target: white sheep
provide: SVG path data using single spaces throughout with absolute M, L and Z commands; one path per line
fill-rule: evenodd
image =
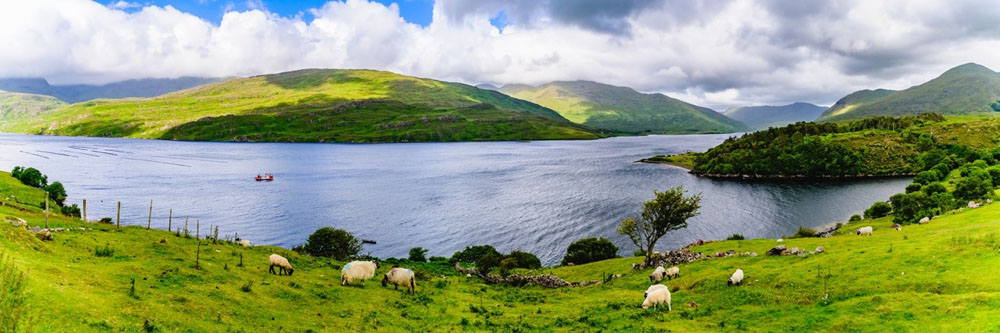
M 729 285 L 737 285 L 741 284 L 741 283 L 744 278 L 744 273 L 742 269 L 737 269 L 729 279 L 727 283 Z
M 251 247 L 252 245 L 250 241 L 243 239 L 241 239 L 237 241 L 237 244 L 241 245 L 243 247 Z
M 376 261 L 352 261 L 343 266 L 341 275 L 342 285 L 346 285 L 355 280 L 361 280 L 363 287 L 366 280 L 374 277 L 375 270 L 380 266 Z
M 668 312 L 672 310 L 671 305 L 671 295 L 669 289 L 664 287 L 648 292 L 642 305 L 642 309 L 647 309 L 652 306 L 656 307 L 661 304 L 666 304 L 668 308 Z
M 415 293 L 415 273 L 410 269 L 401 268 L 397 267 L 393 267 L 390 271 L 385 274 L 381 282 L 383 287 L 387 286 L 388 283 L 392 283 L 397 291 L 399 285 L 404 285 L 410 293 Z
M 679 267 L 675 266 L 668 269 L 665 272 L 665 276 L 668 277 L 668 280 L 679 277 Z
M 917 222 L 920 224 L 924 224 L 929 222 L 930 221 L 930 217 L 924 217 Z
M 648 297 L 649 293 L 655 290 L 662 289 L 667 289 L 667 286 L 660 284 L 654 284 L 647 288 L 646 292 L 645 292 L 643 297 L 645 298 Z
M 278 275 L 281 275 L 283 273 L 287 273 L 288 276 L 291 276 L 294 270 L 290 264 L 287 259 L 277 254 L 273 254 L 269 256 L 269 265 L 270 263 L 269 272 L 273 274 L 275 273 L 274 267 L 276 266 L 279 267 Z
M 874 229 L 870 226 L 866 226 L 866 227 L 859 228 L 856 232 L 857 235 L 865 235 L 872 236 L 873 230 Z
M 657 282 L 661 281 L 664 277 L 666 272 L 663 266 L 658 266 L 650 275 L 649 277 L 651 282 Z

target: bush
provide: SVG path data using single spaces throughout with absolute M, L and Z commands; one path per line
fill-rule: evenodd
M 923 186 L 919 183 L 912 183 L 908 185 L 907 185 L 904 192 L 908 193 L 917 192 L 921 190 Z
M 487 255 L 492 254 L 496 255 L 498 258 L 502 256 L 495 248 L 489 245 L 481 245 L 477 246 L 471 246 L 467 247 L 462 251 L 455 252 L 450 260 L 451 262 L 476 263 L 478 260 Z
M 862 219 L 861 215 L 855 214 L 850 217 L 849 222 L 854 222 L 862 220 Z
M 421 247 L 414 247 L 409 250 L 409 254 L 408 256 L 409 260 L 416 262 L 426 262 L 427 260 L 425 256 L 428 250 Z
M 42 188 L 48 185 L 47 180 L 47 176 L 43 175 L 40 171 L 34 168 L 25 168 L 20 166 L 16 166 L 11 172 L 12 176 L 20 181 L 24 184 L 30 186 L 38 188 Z
M 926 195 L 931 196 L 938 193 L 946 193 L 947 189 L 942 183 L 938 182 L 934 182 L 923 187 L 922 190 Z
M 115 249 L 111 248 L 109 244 L 106 244 L 106 245 L 103 249 L 98 247 L 99 248 L 95 248 L 95 256 L 98 257 L 110 257 L 114 256 Z
M 976 170 L 970 172 L 968 176 L 963 178 L 957 183 L 954 191 L 954 195 L 956 198 L 969 201 L 981 199 L 993 191 L 993 187 L 992 182 L 988 172 L 984 170 Z
M 322 257 L 331 257 L 338 260 L 346 260 L 359 254 L 362 249 L 362 245 L 361 241 L 345 230 L 337 229 L 329 227 L 322 227 L 314 232 L 300 248 L 304 252 L 313 256 Z
M 936 165 L 930 170 L 932 170 L 937 171 L 940 177 L 938 178 L 946 178 L 950 173 L 952 169 L 951 168 L 948 164 L 944 163 L 940 163 Z
M 923 171 L 919 173 L 915 176 L 913 180 L 915 184 L 925 185 L 936 181 L 940 180 L 941 176 L 936 170 L 929 170 L 927 171 Z
M 518 250 L 515 250 L 503 258 L 504 260 L 509 259 L 513 260 L 512 264 L 514 269 L 515 268 L 536 269 L 541 268 L 541 263 L 538 257 L 531 253 Z
M 99 223 L 112 224 L 112 218 L 110 217 L 104 217 L 99 220 Z
M 60 182 L 54 182 L 46 186 L 42 189 L 49 193 L 49 197 L 59 206 L 63 205 L 67 196 L 65 189 Z
M 77 218 L 81 216 L 81 211 L 79 207 L 75 204 L 71 205 L 73 206 L 62 206 L 60 209 L 62 214 L 71 217 L 77 217 Z
M 501 255 L 497 252 L 495 253 L 489 253 L 477 259 L 475 263 L 476 268 L 479 273 L 486 274 L 490 272 L 495 268 L 499 266 L 502 259 Z
M 879 201 L 880 202 L 875 202 L 872 206 L 864 211 L 864 217 L 867 219 L 871 219 L 884 217 L 888 215 L 892 210 L 892 206 L 885 202 Z
M 797 231 L 797 232 L 790 237 L 788 238 L 804 238 L 815 237 L 816 233 L 817 232 L 813 229 L 801 226 L 800 225 Z
M 726 240 L 745 240 L 745 238 L 742 234 L 736 233 L 734 233 L 726 238 Z
M 570 244 L 562 261 L 563 266 L 569 263 L 582 264 L 609 259 L 617 257 L 618 247 L 608 240 L 604 238 L 582 238 Z

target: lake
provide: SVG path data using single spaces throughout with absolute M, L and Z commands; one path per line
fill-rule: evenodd
M 643 201 L 653 198 L 653 191 L 683 185 L 689 192 L 703 194 L 701 214 L 689 221 L 689 228 L 670 233 L 657 244 L 657 250 L 675 249 L 700 239 L 721 239 L 738 232 L 749 238 L 776 237 L 793 233 L 799 226 L 815 227 L 842 220 L 904 189 L 910 179 L 780 182 L 714 180 L 695 177 L 676 167 L 633 162 L 654 155 L 706 150 L 722 142 L 729 135 L 663 135 L 613 138 L 590 141 L 370 144 L 226 143 L 36 136 L 0 134 L 0 169 L 8 171 L 17 165 L 34 167 L 66 186 L 70 204 L 88 200 L 88 219 L 115 215 L 116 201 L 122 200 L 122 224 L 146 225 L 150 199 L 154 202 L 153 227 L 167 229 L 168 209 L 173 209 L 173 228 L 183 225 L 184 219 L 199 220 L 204 235 L 209 225 L 220 226 L 220 235 L 237 233 L 255 244 L 270 244 L 288 247 L 300 244 L 316 229 L 325 225 L 345 229 L 362 238 L 378 241 L 376 245 L 365 245 L 365 251 L 379 257 L 405 257 L 412 246 L 430 249 L 429 255 L 448 256 L 468 245 L 491 244 L 503 251 L 518 249 L 534 252 L 546 265 L 558 264 L 570 243 L 579 238 L 601 236 L 616 242 L 622 255 L 631 254 L 635 246 L 615 232 L 615 225 L 623 218 L 638 215 Z M 274 182 L 255 182 L 253 176 L 269 172 L 275 175 Z

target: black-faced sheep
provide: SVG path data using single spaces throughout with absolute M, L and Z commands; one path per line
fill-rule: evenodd
M 671 295 L 669 289 L 664 287 L 665 288 L 659 288 L 648 292 L 642 305 L 642 309 L 647 309 L 652 306 L 655 307 L 661 304 L 666 304 L 668 308 L 668 312 L 672 310 L 671 305 Z
M 649 277 L 651 282 L 658 282 L 662 280 L 664 278 L 666 271 L 663 266 L 658 266 L 650 275 Z
M 744 278 L 744 273 L 742 269 L 737 269 L 728 280 L 727 285 L 740 285 L 742 281 Z
M 270 266 L 268 271 L 273 274 L 275 273 L 274 267 L 276 266 L 279 267 L 278 275 L 282 275 L 282 273 L 287 273 L 288 276 L 291 276 L 294 270 L 290 264 L 287 259 L 277 254 L 272 254 L 269 258 L 269 262 Z
M 385 274 L 381 282 L 383 287 L 387 286 L 388 282 L 394 284 L 394 289 L 398 290 L 398 285 L 404 285 L 408 292 L 415 293 L 415 273 L 410 269 L 401 268 L 397 267 L 393 267 L 390 271 Z
M 342 285 L 346 285 L 355 280 L 361 280 L 363 287 L 366 280 L 372 278 L 379 265 L 376 261 L 353 261 L 343 266 L 341 275 Z
M 674 278 L 678 278 L 679 276 L 679 267 L 675 266 L 668 269 L 665 272 L 665 276 L 670 280 Z
M 643 297 L 645 298 L 648 297 L 649 293 L 655 290 L 662 289 L 666 289 L 668 288 L 664 285 L 660 284 L 654 284 L 647 288 L 646 292 L 645 292 Z
M 857 235 L 865 235 L 872 236 L 873 230 L 874 229 L 870 226 L 866 226 L 866 227 L 859 228 L 856 232 Z

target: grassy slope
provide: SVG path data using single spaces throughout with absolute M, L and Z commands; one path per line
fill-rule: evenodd
M 950 69 L 938 77 L 923 84 L 900 91 L 863 103 L 838 109 L 831 108 L 820 120 L 827 121 L 839 121 L 857 119 L 874 116 L 892 116 L 915 115 L 928 112 L 934 112 L 944 115 L 966 115 L 995 113 L 990 103 L 1000 103 L 1000 74 L 980 65 L 970 63 Z
M 0 91 L 0 126 L 8 122 L 23 119 L 35 117 L 66 106 L 67 104 L 51 96 L 31 94 Z
M 96 230 L 55 233 L 55 241 L 41 242 L 22 229 L 0 223 L 0 252 L 13 258 L 17 268 L 28 273 L 28 326 L 37 331 L 138 331 L 147 318 L 164 331 L 313 331 L 536 330 L 637 330 L 670 329 L 678 331 L 734 330 L 785 331 L 891 331 L 930 330 L 988 331 L 1000 329 L 1000 278 L 994 272 L 1000 264 L 1000 237 L 1000 204 L 943 216 L 925 225 L 906 226 L 902 231 L 889 230 L 890 218 L 862 222 L 845 228 L 832 238 L 787 239 L 785 245 L 810 249 L 822 244 L 828 253 L 807 257 L 767 257 L 762 254 L 776 242 L 765 239 L 709 243 L 692 250 L 708 253 L 727 250 L 758 252 L 759 257 L 730 257 L 681 265 L 681 278 L 665 283 L 673 289 L 673 311 L 638 309 L 650 270 L 633 272 L 628 268 L 639 258 L 622 258 L 583 265 L 542 269 L 572 281 L 597 279 L 605 273 L 625 273 L 624 277 L 607 285 L 557 290 L 489 285 L 442 270 L 420 279 L 416 297 L 379 286 L 375 278 L 365 287 L 341 287 L 335 264 L 273 247 L 240 248 L 233 245 L 201 243 L 201 269 L 193 268 L 197 241 L 162 231 L 131 227 L 118 231 L 107 225 L 86 224 L 65 218 L 53 218 L 52 226 L 71 227 L 85 226 Z M 280 277 L 267 274 L 266 256 L 274 252 L 286 255 L 297 269 L 293 277 Z M 44 215 L 4 207 L 0 209 L 0 222 L 8 216 L 18 216 L 40 226 Z M 747 273 L 744 287 L 727 287 L 725 281 L 735 268 L 741 268 Z M 856 237 L 849 231 L 863 225 L 875 226 L 874 237 Z M 96 257 L 93 249 L 108 244 L 116 250 L 113 257 Z M 130 278 L 135 278 L 136 296 L 129 296 Z M 242 285 L 253 281 L 250 293 L 239 290 Z M 236 267 L 242 253 L 246 267 Z
M 478 89 L 467 85 L 410 77 L 388 72 L 363 70 L 303 70 L 291 72 L 230 80 L 147 99 L 98 100 L 72 105 L 53 114 L 1 125 L 0 129 L 8 131 L 62 135 L 101 136 L 223 141 L 361 142 L 455 141 L 541 139 L 590 139 L 600 137 L 593 130 L 570 123 L 551 110 L 495 92 Z
M 799 102 L 781 106 L 753 106 L 734 108 L 728 110 L 723 114 L 731 118 L 742 122 L 754 129 L 765 129 L 771 127 L 775 127 L 782 126 L 801 121 L 815 121 L 825 109 L 822 107 L 808 103 Z
M 894 90 L 881 89 L 869 90 L 867 89 L 854 92 L 840 99 L 832 106 L 821 114 L 818 120 L 824 120 L 834 116 L 838 116 L 847 113 L 861 105 L 873 102 L 885 97 L 895 92 Z
M 594 82 L 582 81 L 563 82 L 559 81 L 536 87 L 517 85 L 504 86 L 501 91 L 512 96 L 534 102 L 557 111 L 571 121 L 589 126 L 608 130 L 633 133 L 651 132 L 656 133 L 725 133 L 743 131 L 747 129 L 745 125 L 707 108 L 697 106 L 659 94 L 642 94 L 630 88 L 613 86 Z

